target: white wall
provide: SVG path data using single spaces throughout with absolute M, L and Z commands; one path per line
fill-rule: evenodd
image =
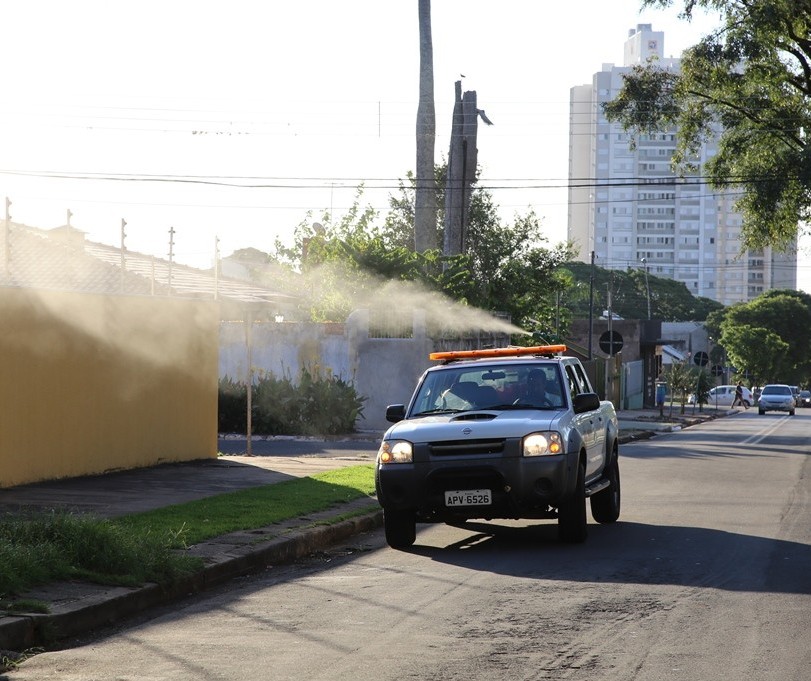
M 426 335 L 424 317 L 419 314 L 415 315 L 412 338 L 369 338 L 369 313 L 363 309 L 353 312 L 345 324 L 288 323 L 256 322 L 250 328 L 251 358 L 254 380 L 264 374 L 291 378 L 295 383 L 302 368 L 317 369 L 324 375 L 334 375 L 354 385 L 357 392 L 366 398 L 363 415 L 355 427 L 361 431 L 384 431 L 390 424 L 384 419 L 387 404 L 407 402 L 422 372 L 433 363 L 428 358 L 434 344 Z M 220 331 L 219 377 L 246 382 L 248 373 L 248 328 L 244 322 L 223 322 Z

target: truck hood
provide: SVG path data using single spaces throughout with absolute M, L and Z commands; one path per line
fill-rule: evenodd
M 555 421 L 561 410 L 551 410 L 524 409 L 501 412 L 489 411 L 476 411 L 418 417 L 401 421 L 388 428 L 383 439 L 403 439 L 412 442 L 427 442 L 451 440 L 462 438 L 481 439 L 522 437 L 530 433 L 552 429 Z

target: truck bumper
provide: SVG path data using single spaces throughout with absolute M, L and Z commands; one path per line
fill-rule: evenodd
M 431 521 L 465 518 L 542 518 L 555 516 L 551 510 L 572 493 L 576 478 L 577 454 L 563 454 L 541 457 L 509 457 L 453 458 L 404 464 L 377 465 L 376 482 L 378 500 L 384 508 L 416 511 L 418 520 Z M 486 505 L 464 506 L 446 506 L 445 491 L 490 490 L 492 503 Z

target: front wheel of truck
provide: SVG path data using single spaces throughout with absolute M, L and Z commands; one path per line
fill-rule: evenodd
M 416 537 L 416 519 L 414 511 L 393 510 L 384 508 L 383 516 L 384 522 L 384 529 L 386 541 L 389 546 L 396 549 L 402 549 L 410 547 L 414 544 Z
M 583 543 L 587 536 L 587 525 L 585 483 L 585 460 L 581 459 L 578 465 L 575 488 L 570 498 L 561 504 L 558 509 L 558 534 L 559 540 L 565 543 Z

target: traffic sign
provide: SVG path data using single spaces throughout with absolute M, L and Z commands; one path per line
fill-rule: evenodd
M 719 365 L 713 365 L 711 369 L 711 372 L 713 376 L 718 377 L 723 375 L 723 366 Z
M 600 336 L 599 345 L 601 350 L 610 356 L 620 352 L 623 346 L 623 339 L 621 334 L 616 331 L 612 330 L 610 332 L 606 331 Z
M 707 353 L 703 351 L 700 351 L 694 354 L 694 361 L 696 365 L 701 366 L 706 366 L 709 362 L 709 357 Z

